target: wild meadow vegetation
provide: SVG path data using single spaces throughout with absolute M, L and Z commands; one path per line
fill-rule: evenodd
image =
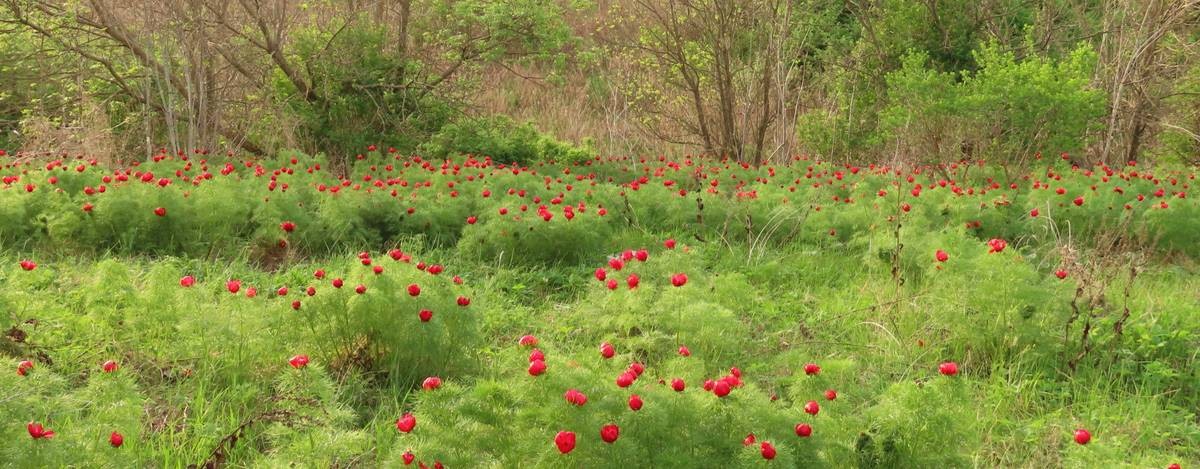
M 327 160 L 297 154 L 266 160 L 165 154 L 123 169 L 71 158 L 42 163 L 6 160 L 0 195 L 2 349 L 9 371 L 0 375 L 0 462 L 17 467 L 241 466 L 612 467 L 634 461 L 648 467 L 1165 467 L 1200 460 L 1199 276 L 1200 206 L 1192 194 L 1196 169 L 1137 165 L 1075 167 L 1064 157 L 1044 157 L 1022 175 L 980 162 L 904 169 L 837 164 L 804 157 L 763 167 L 701 157 L 597 158 L 574 164 L 504 165 L 482 157 L 432 160 L 372 148 L 342 176 L 326 171 Z
M 0 0 L 0 467 L 659 468 L 778 467 L 878 468 L 1190 468 L 1200 465 L 1200 232 L 1200 0 Z

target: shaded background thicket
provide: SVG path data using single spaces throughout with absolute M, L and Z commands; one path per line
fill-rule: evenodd
M 290 148 L 347 161 L 373 143 L 399 152 L 488 154 L 507 161 L 576 160 L 589 155 L 674 152 L 707 153 L 757 163 L 803 153 L 839 160 L 921 163 L 981 159 L 1014 164 L 1067 151 L 1078 162 L 1116 163 L 1150 157 L 1193 164 L 1200 149 L 1200 3 L 1196 0 L 753 0 L 470 0 L 226 1 L 3 0 L 0 11 L 0 148 L 57 154 L 90 154 L 122 161 L 145 158 L 165 146 L 169 151 L 228 150 L 266 155 Z

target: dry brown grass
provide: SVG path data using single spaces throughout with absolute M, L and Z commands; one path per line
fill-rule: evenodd
M 70 156 L 86 156 L 93 157 L 106 164 L 116 163 L 117 147 L 107 114 L 101 105 L 85 96 L 80 104 L 81 113 L 73 119 L 64 118 L 53 119 L 44 115 L 34 115 L 21 120 L 21 134 L 23 138 L 22 157 L 30 158 Z
M 573 72 L 567 75 L 562 83 L 552 83 L 542 78 L 539 71 L 527 69 L 508 69 L 496 67 L 484 72 L 483 87 L 475 98 L 479 115 L 504 114 L 518 121 L 531 121 L 538 129 L 565 140 L 580 144 L 590 139 L 593 149 L 604 155 L 630 155 L 687 152 L 686 148 L 674 148 L 646 134 L 637 124 L 624 98 L 615 90 L 604 96 L 589 96 L 588 79 L 584 72 Z

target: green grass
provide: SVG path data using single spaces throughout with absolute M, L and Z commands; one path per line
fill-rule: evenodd
M 783 217 L 805 228 L 793 238 L 779 230 L 720 237 L 712 224 L 690 233 L 664 218 L 687 218 L 649 197 L 631 203 L 651 221 L 482 221 L 448 244 L 400 234 L 385 240 L 412 255 L 411 263 L 394 260 L 376 247 L 368 267 L 355 254 L 368 246 L 359 235 L 305 234 L 326 243 L 267 267 L 251 248 L 199 255 L 205 248 L 192 246 L 181 257 L 125 250 L 69 249 L 80 239 L 48 237 L 33 244 L 5 244 L 0 255 L 0 364 L 0 467 L 182 467 L 212 463 L 229 467 L 399 467 L 410 450 L 417 461 L 455 468 L 560 467 L 1162 467 L 1200 463 L 1200 313 L 1200 278 L 1190 257 L 1175 250 L 1122 251 L 1049 236 L 1045 226 L 1024 220 L 987 222 L 1014 233 L 1005 252 L 989 254 L 986 239 L 947 214 L 976 204 L 926 194 L 897 228 L 887 210 L 864 205 L 828 210 L 808 220 Z M 552 229 L 555 245 L 492 239 L 501 230 L 527 229 Z M 726 377 L 737 367 L 743 384 L 722 399 L 702 390 L 703 380 Z M 526 373 L 532 348 L 517 343 L 523 335 L 537 336 L 548 370 L 537 378 Z M 646 248 L 650 258 L 615 272 L 607 257 L 626 249 Z M 560 455 L 552 440 L 563 429 L 578 434 L 575 451 Z M 614 382 L 635 361 L 646 370 L 628 389 Z M 31 439 L 24 425 L 34 420 L 57 432 L 53 439 Z M 619 424 L 621 437 L 612 445 L 599 440 L 600 426 Z M 397 432 L 395 420 L 408 411 L 419 421 L 412 433 Z M 568 388 L 589 397 L 582 408 L 564 401 Z M 614 291 L 593 277 L 599 267 L 619 283 Z M 308 367 L 293 370 L 287 360 L 298 353 L 311 357 Z M 437 277 L 414 267 L 419 261 L 446 266 Z M 1118 229 L 1093 220 L 1096 241 Z M 605 361 L 598 351 L 601 343 L 613 343 L 617 356 Z M 958 376 L 940 376 L 938 365 L 956 361 Z M 813 436 L 801 439 L 792 428 L 802 422 L 813 426 Z M 1087 446 L 1071 440 L 1080 427 L 1094 436 Z M 1100 291 L 1091 302 L 1075 299 L 1078 288 Z M 428 375 L 445 382 L 437 391 L 420 388 Z M 22 359 L 35 362 L 25 377 L 12 372 Z M 760 455 L 763 440 L 777 448 L 774 461 Z M 219 241 L 227 247 L 246 241 L 233 232 Z M 107 443 L 113 430 L 126 437 L 120 449 Z M 667 279 L 683 271 L 688 284 L 674 288 Z M 637 413 L 627 407 L 631 393 L 645 400 Z M 238 295 L 225 290 L 230 278 L 244 281 Z M 863 183 L 854 197 L 870 197 L 877 188 Z M 820 403 L 817 416 L 803 412 L 808 400 Z M 637 289 L 625 287 L 630 272 L 642 278 Z M 683 393 L 668 386 L 675 377 L 687 382 Z M 38 268 L 26 272 L 17 263 L 34 258 Z M 178 285 L 184 274 L 197 278 L 191 289 Z M 121 365 L 114 373 L 100 370 L 106 359 Z M 421 323 L 417 311 L 429 308 L 434 319 Z M 806 363 L 820 364 L 820 374 L 805 375 Z M 951 254 L 944 264 L 933 259 L 938 248 Z M 1063 265 L 1071 271 L 1065 280 L 1051 274 Z M 668 236 L 679 240 L 675 250 L 662 247 Z M 732 204 L 723 209 L 772 213 Z M 412 283 L 422 286 L 419 298 L 408 295 Z M 1192 198 L 1172 201 L 1190 211 Z M 1084 313 L 1073 320 L 1072 299 Z M 445 209 L 457 225 L 459 208 Z M 1126 270 L 1141 265 L 1131 284 Z M 575 250 L 556 261 L 556 250 Z M 349 207 L 363 198 L 336 201 Z M 253 193 L 241 187 L 230 198 Z
M 0 374 L 0 435 L 6 442 L 0 460 L 23 467 L 73 465 L 178 467 L 219 457 L 237 466 L 395 464 L 404 450 L 457 467 L 565 466 L 606 468 L 631 459 L 657 466 L 687 466 L 699 460 L 741 465 L 763 464 L 753 447 L 742 449 L 744 432 L 771 439 L 780 451 L 776 464 L 885 466 L 1147 467 L 1200 458 L 1195 357 L 1197 275 L 1157 266 L 1140 279 L 1126 338 L 1093 350 L 1073 374 L 1064 364 L 1061 325 L 1070 289 L 1048 279 L 1035 286 L 1011 284 L 1029 264 L 997 261 L 999 267 L 964 273 L 952 264 L 896 288 L 888 271 L 854 256 L 853 250 L 775 249 L 755 263 L 722 246 L 693 244 L 687 252 L 654 250 L 649 262 L 636 266 L 645 280 L 637 290 L 607 291 L 583 268 L 514 269 L 448 262 L 448 272 L 470 273 L 462 292 L 473 298 L 470 308 L 435 315 L 469 315 L 478 332 L 372 352 L 399 355 L 396 365 L 382 365 L 383 356 L 360 355 L 345 342 L 379 327 L 423 335 L 416 322 L 388 316 L 369 323 L 338 322 L 339 331 L 313 324 L 305 310 L 358 304 L 348 285 L 366 280 L 370 297 L 403 265 L 386 258 L 383 278 L 344 261 L 302 263 L 274 273 L 256 271 L 243 262 L 201 262 L 172 259 L 56 259 L 24 273 L 5 255 L 1 299 L 7 321 L 27 335 L 22 342 L 5 341 L 5 355 L 41 357 L 28 377 Z M 349 280 L 333 303 L 292 312 L 289 304 L 308 284 L 332 289 L 310 277 L 317 265 Z M 409 367 L 428 354 L 443 355 L 443 389 L 413 393 Z M 729 366 L 741 367 L 746 384 L 723 401 L 696 390 L 703 378 L 723 376 Z M 534 379 L 524 372 L 528 351 L 515 344 L 523 334 L 535 334 L 548 357 L 549 374 Z M 628 392 L 611 384 L 621 369 L 634 360 L 647 363 L 648 373 Z M 559 428 L 577 428 L 582 443 L 570 456 L 559 456 L 549 440 Z M 1014 289 L 1031 287 L 1048 298 L 1030 318 L 1022 318 Z M 609 419 L 622 425 L 622 440 L 607 448 L 592 434 Z M 227 277 L 260 287 L 260 298 L 250 299 L 223 291 Z M 391 425 L 405 408 L 419 417 L 418 431 L 400 436 Z M 53 440 L 30 440 L 23 423 L 42 421 L 59 433 Z M 591 399 L 582 412 L 562 402 L 561 391 L 580 387 Z M 622 407 L 629 392 L 641 393 L 649 409 L 633 415 Z M 683 376 L 690 389 L 681 396 L 653 381 Z M 663 280 L 670 271 L 689 271 L 689 284 L 676 290 Z M 816 435 L 803 441 L 788 432 L 799 421 L 811 421 Z M 1069 441 L 1075 427 L 1090 429 L 1096 439 L 1085 447 Z M 939 377 L 937 363 L 958 360 L 962 375 Z M 313 357 L 308 369 L 292 370 L 286 360 L 299 352 Z M 605 340 L 617 346 L 618 357 L 605 362 L 595 350 Z M 822 402 L 822 413 L 810 419 L 799 408 L 810 398 Z M 106 435 L 115 429 L 127 436 L 124 448 L 107 448 Z M 100 373 L 99 364 L 110 358 L 122 364 L 116 373 Z M 822 364 L 822 374 L 810 378 L 800 370 L 808 362 Z M 276 285 L 291 285 L 288 298 L 268 298 Z M 188 290 L 175 283 L 185 273 L 200 280 Z M 820 398 L 825 388 L 839 391 L 836 402 Z M 675 356 L 680 344 L 689 346 L 692 357 Z M 449 341 L 466 341 L 470 348 L 456 350 Z

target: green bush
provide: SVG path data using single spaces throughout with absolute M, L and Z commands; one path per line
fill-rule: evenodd
M 975 454 L 981 445 L 976 415 L 980 410 L 971 405 L 971 395 L 963 381 L 941 377 L 924 383 L 897 383 L 888 388 L 880 397 L 874 406 L 866 410 L 867 430 L 859 434 L 854 444 L 854 462 L 858 468 L 917 467 L 965 467 L 971 465 L 970 454 Z
M 620 341 L 624 347 L 641 356 L 661 357 L 672 355 L 682 344 L 717 363 L 739 363 L 746 359 L 752 349 L 750 331 L 735 312 L 744 308 L 746 304 L 722 304 L 714 294 L 711 300 L 696 297 L 698 293 L 713 290 L 722 291 L 728 286 L 735 288 L 740 283 L 721 274 L 709 275 L 702 270 L 703 253 L 692 251 L 648 249 L 650 256 L 646 262 L 628 261 L 621 270 L 612 269 L 601 256 L 592 262 L 595 267 L 605 269 L 607 278 L 617 281 L 617 289 L 609 291 L 604 283 L 591 278 L 588 286 L 589 294 L 574 308 L 564 313 L 563 320 L 580 328 L 575 338 L 585 343 L 598 343 L 605 340 Z M 676 273 L 689 274 L 688 282 L 681 287 L 674 287 L 669 280 Z M 628 278 L 634 275 L 638 276 L 638 287 L 633 289 L 628 288 Z M 729 293 L 719 297 L 733 303 L 737 297 Z
M 423 426 L 420 432 L 397 437 L 386 460 L 399 465 L 401 453 L 410 449 L 421 461 L 439 460 L 451 467 L 614 467 L 631 461 L 649 467 L 684 467 L 698 464 L 715 467 L 761 467 L 769 463 L 759 455 L 761 441 L 770 441 L 778 451 L 774 464 L 793 466 L 830 465 L 821 433 L 838 424 L 825 414 L 811 420 L 797 407 L 774 401 L 750 382 L 721 399 L 701 388 L 704 378 L 717 379 L 729 373 L 729 368 L 708 363 L 699 354 L 688 358 L 654 356 L 653 364 L 629 388 L 620 388 L 613 382 L 638 356 L 624 351 L 624 341 L 614 341 L 619 354 L 607 361 L 595 353 L 570 353 L 543 343 L 547 366 L 545 374 L 534 378 L 526 373 L 529 349 L 512 346 L 499 352 L 495 377 L 467 385 L 449 385 L 436 392 L 422 393 L 414 411 Z M 571 454 L 561 455 L 552 440 L 559 430 L 574 431 L 578 442 Z M 621 427 L 619 439 L 610 445 L 600 440 L 600 427 L 612 423 Z M 797 438 L 793 429 L 796 422 L 812 421 L 817 436 L 809 439 Z M 574 388 L 586 395 L 588 402 L 581 407 L 566 403 L 563 392 Z M 635 393 L 645 402 L 640 411 L 631 411 L 627 399 Z M 687 389 L 676 393 L 669 385 L 673 378 L 683 378 Z M 750 432 L 757 438 L 754 444 L 744 446 L 743 441 Z M 838 413 L 827 406 L 824 413 Z
M 973 53 L 979 70 L 959 74 L 942 72 L 927 67 L 928 55 L 916 51 L 904 57 L 902 68 L 888 75 L 888 97 L 891 103 L 881 114 L 881 126 L 888 139 L 915 151 L 927 152 L 944 160 L 983 159 L 1025 163 L 1038 151 L 1076 153 L 1086 147 L 1088 137 L 1105 111 L 1103 93 L 1092 86 L 1092 72 L 1098 57 L 1088 44 L 1081 44 L 1065 58 L 1057 59 L 1034 55 L 1018 59 L 1014 53 L 1003 51 L 1000 45 L 991 42 Z
M 551 213 L 554 217 L 547 221 L 531 211 L 509 216 L 489 216 L 486 221 L 466 229 L 458 245 L 459 252 L 471 259 L 490 260 L 501 263 L 521 265 L 536 264 L 550 265 L 559 264 L 576 264 L 600 255 L 613 245 L 611 221 L 611 216 L 599 217 L 594 210 L 578 214 L 571 220 L 566 219 L 563 213 Z
M 372 144 L 411 150 L 451 119 L 453 107 L 420 85 L 395 86 L 425 72 L 423 63 L 389 52 L 389 36 L 385 28 L 368 21 L 351 21 L 346 27 L 326 30 L 316 27 L 304 28 L 295 33 L 293 54 L 297 63 L 302 64 L 310 93 L 306 97 L 282 71 L 275 68 L 272 82 L 275 99 L 287 107 L 298 121 L 298 132 L 310 151 L 325 151 L 334 161 L 345 163 Z M 279 146 L 287 144 L 281 140 L 277 122 L 267 118 L 255 123 L 254 134 L 258 141 Z
M 490 157 L 497 162 L 529 165 L 540 162 L 574 163 L 590 159 L 594 153 L 589 149 L 563 142 L 540 132 L 529 122 L 517 123 L 506 116 L 498 115 L 476 119 L 464 119 L 448 124 L 431 136 L 429 141 L 420 146 L 420 150 L 431 156 L 442 158 L 462 154 L 474 155 L 480 157 Z
M 343 278 L 344 286 L 335 289 L 327 280 L 318 285 L 319 296 L 301 299 L 303 304 L 298 313 L 307 342 L 320 351 L 320 357 L 340 371 L 365 374 L 369 378 L 401 387 L 412 386 L 429 376 L 452 376 L 473 371 L 475 347 L 478 343 L 477 325 L 479 320 L 473 308 L 457 304 L 458 297 L 470 298 L 462 288 L 456 288 L 447 276 L 427 274 L 408 264 L 381 257 L 372 261 L 385 269 L 382 275 L 371 274 L 371 268 L 352 264 L 329 266 L 330 275 Z M 423 310 L 432 311 L 432 319 L 422 322 L 419 312 Z M 409 285 L 419 286 L 419 296 L 412 296 Z M 367 289 L 364 295 L 354 291 L 359 284 Z

